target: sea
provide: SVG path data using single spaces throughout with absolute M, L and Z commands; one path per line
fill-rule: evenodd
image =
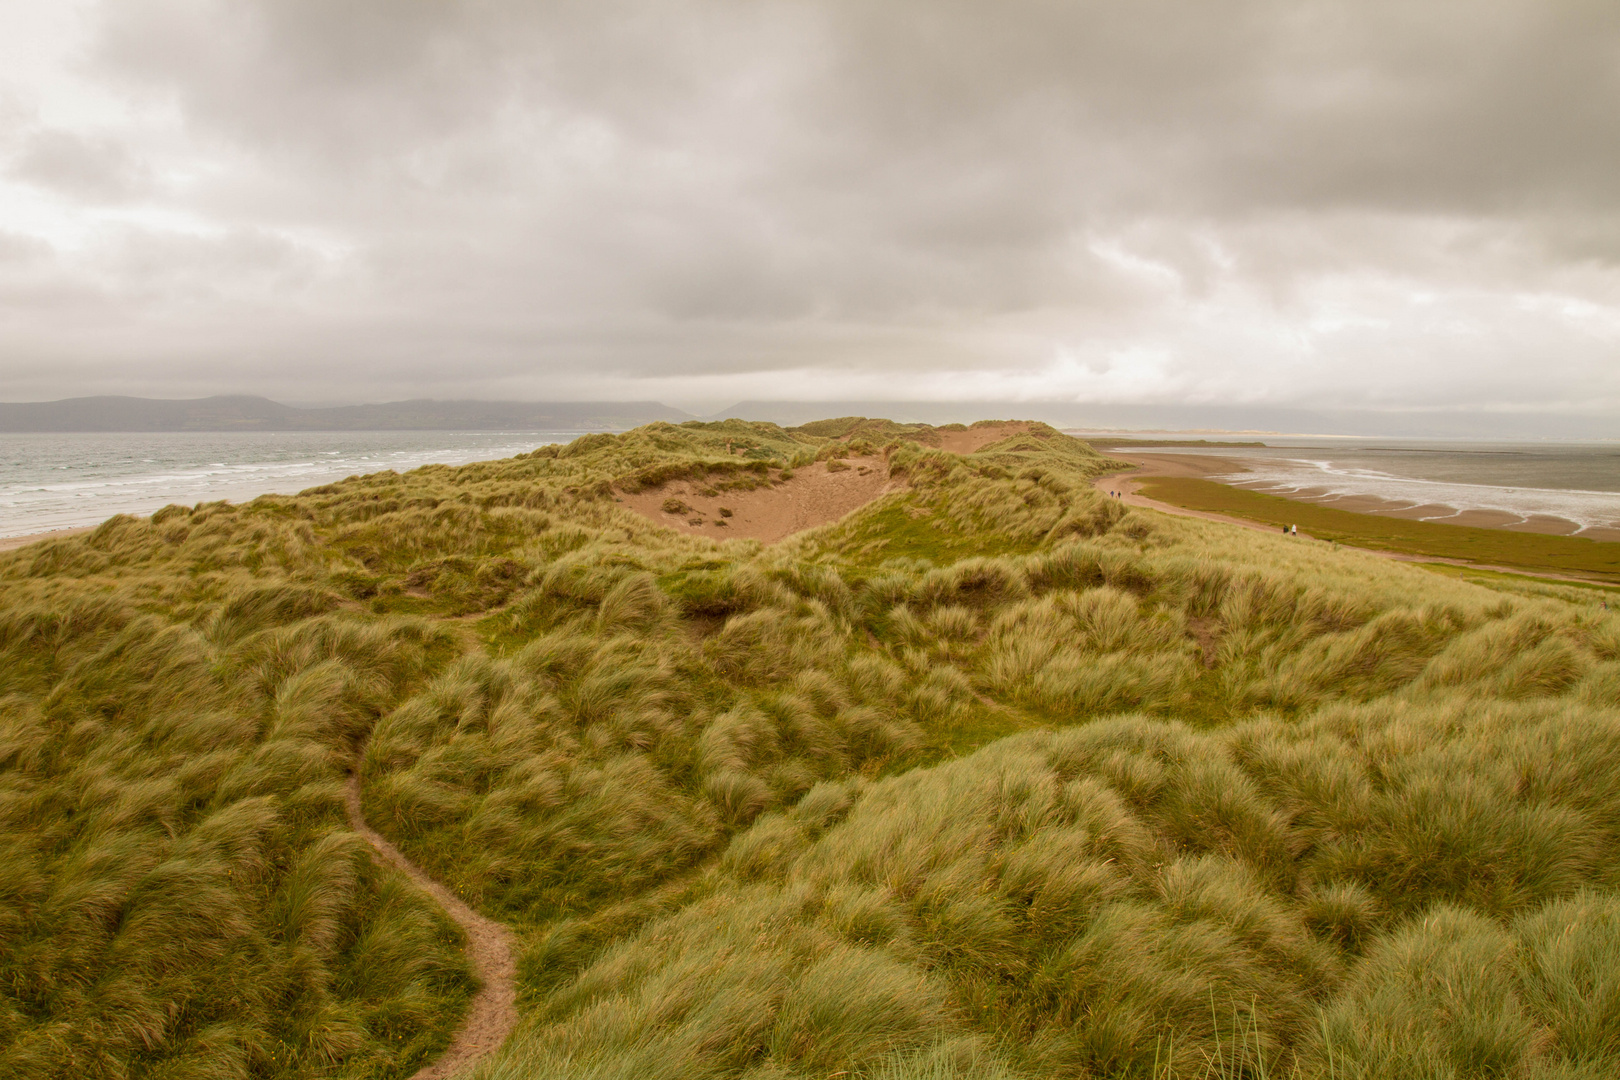
M 1584 529 L 1620 529 L 1620 443 L 1499 443 L 1302 437 L 1258 437 L 1264 447 L 1196 447 L 1168 437 L 1161 446 L 1134 445 L 1121 451 L 1164 452 L 1213 456 L 1240 462 L 1247 471 L 1213 475 L 1211 479 L 1274 494 L 1315 493 L 1343 496 L 1369 496 L 1408 506 L 1433 508 L 1423 519 L 1441 521 L 1470 510 L 1496 511 L 1526 519 L 1538 516 L 1560 518 Z M 1208 434 L 1207 439 L 1236 438 Z
M 188 505 L 217 500 L 246 501 L 265 493 L 289 494 L 356 475 L 392 469 L 401 472 L 431 463 L 453 465 L 507 457 L 545 445 L 572 441 L 584 432 L 516 431 L 354 431 L 348 432 L 0 433 L 0 538 L 95 525 L 116 514 L 146 515 L 171 503 Z

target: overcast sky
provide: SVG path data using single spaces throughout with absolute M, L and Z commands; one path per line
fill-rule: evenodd
M 1448 408 L 1620 416 L 1620 4 L 1610 0 L 1180 0 L 888 0 L 616 2 L 609 0 L 0 0 L 0 401 L 111 393 L 180 397 L 243 391 L 306 404 L 432 397 L 656 399 L 697 406 L 741 399 L 994 399 L 1359 408 Z

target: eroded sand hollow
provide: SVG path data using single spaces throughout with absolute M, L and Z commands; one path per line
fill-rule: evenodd
M 887 460 L 877 455 L 845 458 L 840 469 L 822 461 L 793 471 L 791 479 L 751 490 L 720 490 L 704 480 L 676 480 L 656 489 L 617 495 L 623 505 L 651 520 L 681 532 L 721 539 L 753 538 L 769 544 L 800 531 L 833 522 L 881 496 L 908 488 L 905 478 L 890 478 Z M 968 454 L 1030 428 L 1028 422 L 979 425 L 963 430 L 936 430 L 938 447 L 953 453 Z
M 795 470 L 791 479 L 751 490 L 718 490 L 701 480 L 677 480 L 659 488 L 619 496 L 625 506 L 658 523 L 681 532 L 721 539 L 751 538 L 770 544 L 794 533 L 838 519 L 881 496 L 907 487 L 904 479 L 890 478 L 887 463 L 880 457 L 848 457 L 845 469 L 829 471 L 824 461 Z M 664 507 L 679 504 L 687 509 L 669 513 Z
M 937 430 L 939 447 L 950 452 L 964 455 L 973 453 L 990 444 L 1027 431 L 1032 425 L 1028 422 L 1015 421 L 1002 423 L 979 424 L 964 430 Z

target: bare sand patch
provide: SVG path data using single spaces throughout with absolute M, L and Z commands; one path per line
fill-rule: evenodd
M 938 430 L 940 448 L 955 454 L 970 454 L 990 444 L 1029 430 L 1031 425 L 1027 422 L 1008 422 L 993 424 L 981 424 L 962 430 Z
M 906 489 L 906 482 L 889 477 L 887 462 L 879 456 L 845 458 L 838 468 L 829 462 L 818 462 L 793 471 L 791 478 L 751 490 L 718 490 L 702 480 L 680 480 L 638 493 L 618 495 L 622 505 L 659 524 L 690 535 L 701 535 L 721 540 L 743 538 L 756 539 L 768 544 L 800 531 L 834 521 L 887 493 Z

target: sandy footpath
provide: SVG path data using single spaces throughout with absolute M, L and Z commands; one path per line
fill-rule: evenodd
M 483 985 L 474 998 L 463 1023 L 447 1050 L 436 1060 L 416 1071 L 411 1080 L 440 1080 L 469 1067 L 502 1044 L 516 1025 L 515 944 L 508 929 L 476 912 L 414 864 L 364 820 L 358 774 L 351 774 L 346 790 L 346 807 L 350 825 L 384 860 L 406 874 L 416 886 L 425 892 L 467 933 L 467 956 Z

